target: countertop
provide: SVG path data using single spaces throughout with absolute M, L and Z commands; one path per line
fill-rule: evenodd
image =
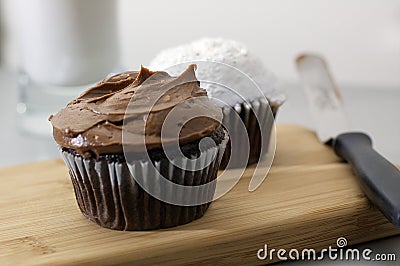
M 355 85 L 339 84 L 352 127 L 369 133 L 373 140 L 375 149 L 391 161 L 400 165 L 400 125 L 397 120 L 400 110 L 400 88 L 362 87 Z M 57 148 L 51 136 L 39 137 L 19 130 L 16 111 L 17 91 L 16 73 L 0 68 L 0 124 L 2 128 L 0 140 L 0 167 L 14 165 L 34 161 L 43 160 L 60 157 Z M 294 82 L 282 82 L 279 86 L 285 91 L 288 99 L 278 113 L 277 123 L 289 123 L 302 125 L 309 128 L 313 125 L 301 86 Z M 400 261 L 400 237 L 393 237 L 386 239 L 380 240 L 356 246 L 360 248 L 370 248 L 376 253 L 396 253 L 397 261 Z M 324 260 L 323 265 L 342 265 L 346 263 L 342 261 L 333 262 Z M 322 262 L 301 262 L 305 264 L 319 264 Z M 381 265 L 395 265 L 395 262 L 386 262 Z M 348 262 L 351 266 L 357 262 Z M 366 262 L 359 262 L 362 266 Z M 292 263 L 283 263 L 287 266 Z M 372 265 L 378 265 L 375 261 Z M 296 265 L 300 263 L 295 261 Z

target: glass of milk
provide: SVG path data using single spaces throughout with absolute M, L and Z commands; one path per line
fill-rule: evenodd
M 84 90 L 94 83 L 102 79 L 115 70 L 119 64 L 117 17 L 117 0 L 15 0 L 15 6 L 18 16 L 18 34 L 20 47 L 20 70 L 18 82 L 19 86 L 19 101 L 17 105 L 17 110 L 19 118 L 19 125 L 22 130 L 41 135 L 47 135 L 51 133 L 51 127 L 47 120 L 48 116 L 67 104 L 71 100 L 76 97 Z

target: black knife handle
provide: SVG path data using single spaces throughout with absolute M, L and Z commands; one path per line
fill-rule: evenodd
M 381 155 L 373 149 L 371 138 L 366 134 L 358 132 L 341 134 L 334 140 L 333 145 L 336 154 L 351 164 L 356 175 L 359 179 L 362 189 L 371 202 L 382 212 L 391 223 L 400 228 L 400 171 L 392 164 Z

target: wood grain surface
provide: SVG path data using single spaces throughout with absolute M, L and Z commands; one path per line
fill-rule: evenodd
M 371 205 L 360 190 L 349 166 L 341 161 L 329 148 L 319 143 L 314 133 L 298 126 L 285 125 L 277 127 L 277 151 L 273 166 L 263 184 L 254 193 L 247 190 L 253 168 L 248 169 L 238 184 L 227 194 L 213 203 L 203 218 L 189 224 L 170 229 L 145 232 L 122 232 L 101 228 L 82 216 L 76 204 L 71 183 L 64 163 L 60 159 L 0 169 L 0 265 L 118 264 L 140 265 L 159 264 L 174 264 L 206 265 L 211 264 L 250 265 L 271 263 L 271 260 L 261 261 L 257 259 L 257 251 L 266 244 L 271 248 L 313 248 L 320 250 L 329 246 L 336 246 L 337 237 L 346 237 L 351 245 L 400 233 Z

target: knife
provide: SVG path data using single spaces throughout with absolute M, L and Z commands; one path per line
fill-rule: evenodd
M 385 216 L 391 223 L 400 228 L 400 171 L 392 164 L 376 151 L 373 149 L 371 139 L 367 134 L 360 132 L 351 132 L 347 117 L 343 107 L 342 99 L 339 91 L 335 85 L 326 63 L 320 56 L 311 54 L 302 54 L 296 60 L 296 65 L 302 81 L 304 85 L 305 93 L 310 105 L 310 110 L 316 124 L 317 135 L 320 141 L 331 146 L 337 155 L 349 163 L 352 167 L 362 189 L 368 198 Z

